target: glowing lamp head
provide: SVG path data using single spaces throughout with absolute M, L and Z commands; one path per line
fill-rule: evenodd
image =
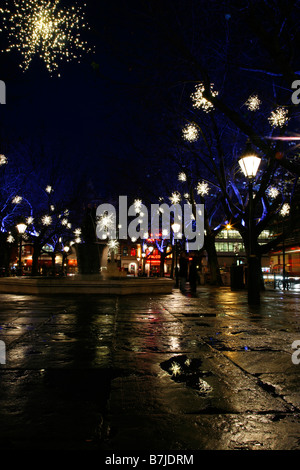
M 261 158 L 257 155 L 254 152 L 251 148 L 249 144 L 247 144 L 247 147 L 245 152 L 240 158 L 238 161 L 241 169 L 246 177 L 251 180 L 255 178 L 260 164 L 261 162 Z
M 17 224 L 17 226 L 16 226 L 19 233 L 20 234 L 22 234 L 20 235 L 24 234 L 27 228 L 27 225 L 24 223 L 19 223 L 21 224 Z
M 174 233 L 178 233 L 180 229 L 180 224 L 178 223 L 173 223 L 172 225 L 172 229 Z

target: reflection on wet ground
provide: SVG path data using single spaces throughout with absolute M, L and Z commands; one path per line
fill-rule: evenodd
M 246 292 L 233 292 L 226 288 L 199 287 L 196 295 L 183 294 L 176 289 L 171 295 L 111 297 L 79 296 L 50 298 L 26 296 L 2 295 L 0 318 L 0 339 L 6 344 L 6 364 L 0 365 L 0 449 L 74 449 L 123 450 L 136 448 L 140 450 L 253 449 L 300 449 L 300 424 L 299 365 L 292 363 L 292 343 L 300 338 L 299 295 L 294 292 L 264 291 L 260 307 L 248 307 Z

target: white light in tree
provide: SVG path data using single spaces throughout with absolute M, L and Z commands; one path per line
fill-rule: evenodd
M 182 130 L 182 135 L 183 139 L 189 142 L 195 142 L 199 137 L 199 131 L 197 127 L 193 124 L 187 124 Z
M 60 0 L 54 0 L 51 2 L 47 0 L 14 0 L 10 3 L 6 2 L 6 8 L 0 10 L 3 15 L 4 28 L 7 32 L 9 44 L 6 50 L 8 52 L 15 50 L 22 55 L 23 60 L 20 66 L 24 71 L 28 69 L 34 57 L 37 56 L 44 62 L 47 69 L 50 73 L 58 70 L 59 62 L 64 59 L 68 62 L 75 58 L 79 62 L 83 52 L 91 51 L 86 42 L 81 39 L 80 34 L 80 30 L 86 27 L 84 20 L 84 12 L 82 7 L 59 7 Z
M 178 180 L 182 182 L 186 182 L 187 178 L 185 173 L 184 172 L 180 172 L 178 176 Z
M 173 373 L 171 374 L 175 376 L 181 373 L 181 368 L 179 364 L 175 362 L 174 362 L 171 364 L 170 371 Z
M 34 220 L 32 216 L 29 216 L 26 220 L 27 225 L 28 225 L 32 224 Z
M 185 362 L 185 365 L 189 367 L 191 363 L 191 361 L 188 357 Z
M 190 200 L 190 195 L 187 193 L 185 193 L 184 196 L 184 198 L 188 200 L 189 198 Z
M 202 196 L 207 195 L 209 192 L 209 185 L 205 182 L 199 182 L 196 189 L 198 194 Z
M 280 107 L 273 111 L 272 110 L 270 117 L 268 118 L 269 122 L 272 127 L 282 127 L 289 121 L 288 114 L 288 110 L 284 108 Z
M 119 242 L 117 240 L 113 239 L 111 239 L 107 244 L 108 247 L 110 251 L 112 251 L 117 252 L 119 247 Z
M 55 210 L 55 206 L 54 205 L 50 205 L 50 210 L 53 211 Z
M 101 231 L 107 230 L 114 227 L 114 215 L 112 214 L 107 214 L 109 215 L 104 215 L 98 219 L 98 221 L 99 227 Z
M 135 199 L 134 202 L 134 207 L 136 212 L 140 212 L 141 210 L 142 202 L 143 201 L 139 199 Z
M 69 221 L 67 224 L 67 228 L 70 229 L 72 228 L 72 225 Z
M 16 240 L 15 239 L 10 233 L 7 237 L 7 242 L 11 244 L 12 243 Z
M 17 195 L 18 196 L 16 196 L 12 199 L 12 203 L 15 204 L 19 204 L 21 203 L 23 198 L 22 197 Z
M 48 185 L 45 189 L 46 192 L 50 194 L 52 191 L 52 186 Z
M 288 215 L 289 215 L 290 211 L 290 205 L 288 203 L 284 203 L 280 211 L 280 215 L 284 217 Z
M 260 108 L 261 102 L 257 95 L 251 95 L 245 103 L 246 107 L 251 111 L 256 111 Z
M 269 197 L 273 198 L 274 199 L 279 195 L 279 191 L 278 189 L 274 187 L 270 187 L 268 190 L 268 193 Z
M 75 239 L 75 243 L 78 244 L 80 244 L 82 240 L 80 239 L 82 238 L 78 237 Z
M 0 154 L 0 166 L 7 164 L 8 161 L 6 156 L 2 154 Z
M 194 93 L 192 93 L 191 98 L 193 102 L 193 105 L 195 108 L 202 109 L 207 113 L 214 109 L 214 107 L 212 103 L 203 96 L 203 94 L 205 90 L 203 83 L 201 83 L 196 86 L 196 89 Z M 216 97 L 218 94 L 218 92 L 213 90 L 213 84 L 211 84 L 210 87 L 210 92 L 213 97 Z
M 64 217 L 61 221 L 61 224 L 65 226 L 68 224 L 68 220 L 65 218 Z
M 82 231 L 81 232 L 81 228 L 76 228 L 74 231 L 74 235 L 77 237 L 81 235 Z
M 42 224 L 46 226 L 47 226 L 51 225 L 52 221 L 52 217 L 48 215 L 46 215 L 42 217 Z
M 181 200 L 181 196 L 179 192 L 173 192 L 170 198 L 169 198 L 172 204 L 178 204 Z

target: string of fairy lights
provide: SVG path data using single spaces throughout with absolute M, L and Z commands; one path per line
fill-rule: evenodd
M 81 31 L 89 28 L 85 21 L 85 13 L 84 9 L 86 5 L 80 6 L 62 7 L 59 0 L 47 1 L 49 0 L 14 0 L 9 2 L 5 1 L 5 7 L 0 8 L 3 25 L 3 31 L 7 34 L 8 46 L 1 52 L 10 52 L 15 50 L 22 55 L 22 60 L 19 65 L 23 71 L 28 70 L 34 57 L 38 56 L 44 62 L 47 69 L 51 74 L 58 71 L 59 65 L 62 60 L 70 61 L 75 59 L 79 62 L 84 54 L 89 52 L 93 49 L 88 46 L 87 42 L 81 38 Z

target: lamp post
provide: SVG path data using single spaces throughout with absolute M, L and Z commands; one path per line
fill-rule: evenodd
M 175 277 L 176 281 L 175 285 L 177 289 L 179 286 L 179 281 L 178 264 L 177 258 L 178 256 L 178 251 L 177 238 L 176 236 L 175 249 Z M 172 224 L 172 229 L 174 233 L 175 234 L 177 234 L 179 232 L 180 228 L 180 224 L 175 222 L 175 223 Z
M 154 249 L 153 246 L 151 246 L 148 248 L 150 252 L 149 258 L 150 260 L 149 273 L 149 277 L 151 277 L 151 261 L 152 253 Z
M 245 176 L 248 180 L 249 186 L 248 185 L 249 191 L 249 242 L 248 265 L 248 305 L 256 305 L 260 304 L 260 278 L 257 278 L 258 268 L 258 261 L 255 253 L 253 240 L 254 232 L 253 222 L 254 220 L 253 191 L 253 185 L 261 160 L 261 158 L 257 156 L 251 148 L 248 143 L 245 153 L 240 158 L 238 162 Z
M 24 223 L 18 223 L 16 227 L 18 231 L 20 238 L 19 257 L 18 271 L 18 275 L 22 276 L 22 236 L 25 232 L 27 228 L 27 225 Z
M 64 275 L 64 271 L 67 276 L 67 259 L 70 248 L 69 246 L 65 246 L 63 249 L 64 253 L 63 254 L 63 273 Z
M 282 207 L 280 211 L 280 215 L 281 215 L 283 219 L 282 223 L 283 239 L 282 245 L 283 259 L 283 270 L 282 274 L 283 280 L 283 288 L 285 291 L 286 287 L 288 291 L 288 283 L 286 283 L 286 275 L 285 256 L 285 226 L 284 217 L 288 216 L 290 211 L 290 207 L 288 203 L 285 203 Z
M 143 252 L 141 256 L 142 256 L 142 274 L 144 277 L 145 273 L 145 261 L 146 253 Z

